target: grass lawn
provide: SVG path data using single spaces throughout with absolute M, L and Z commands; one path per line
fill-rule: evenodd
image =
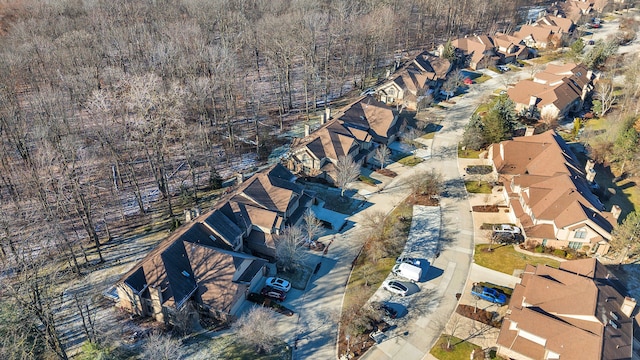
M 609 124 L 609 120 L 608 122 L 606 118 L 595 118 L 587 121 L 585 127 L 592 130 L 601 130 L 606 129 Z
M 422 158 L 416 157 L 413 155 L 411 155 L 398 160 L 398 164 L 399 163 L 406 166 L 414 166 L 424 161 Z
M 468 149 L 462 150 L 460 146 L 458 148 L 458 157 L 461 158 L 467 158 L 478 159 L 480 154 L 483 150 L 474 150 Z
M 285 359 L 289 360 L 292 358 L 291 349 L 282 341 L 279 342 L 270 354 L 259 354 L 250 346 L 246 346 L 235 340 L 231 334 L 206 341 L 202 341 L 200 348 L 206 346 L 210 352 L 210 358 L 216 358 L 232 360 L 276 360 Z M 202 354 L 202 349 L 198 354 Z
M 491 79 L 492 77 L 488 75 L 484 74 L 479 77 L 475 78 L 474 81 L 476 84 L 480 84 L 485 82 Z
M 539 57 L 529 60 L 537 64 L 546 64 L 552 61 L 559 59 L 563 57 L 563 54 L 562 54 L 558 52 L 548 52 L 541 54 Z
M 425 140 L 433 139 L 435 134 L 435 132 L 429 132 L 424 135 L 420 137 L 423 139 L 427 139 Z
M 467 190 L 469 193 L 490 194 L 492 193 L 492 187 L 488 182 L 484 181 L 465 181 L 465 186 Z
M 491 104 L 486 103 L 482 103 L 484 104 L 479 105 L 474 112 L 474 114 L 483 114 L 483 115 L 491 109 Z
M 515 269 L 524 269 L 526 264 L 534 264 L 532 265 L 545 264 L 557 268 L 559 267 L 559 261 L 543 257 L 537 257 L 521 253 L 515 251 L 512 245 L 503 245 L 493 244 L 493 252 L 486 252 L 483 250 L 488 248 L 490 244 L 480 244 L 475 247 L 474 261 L 479 265 L 485 267 L 511 275 Z
M 456 337 L 451 337 L 451 343 L 453 346 L 453 350 L 445 350 L 448 340 L 448 336 L 442 334 L 435 345 L 431 349 L 429 353 L 438 359 L 443 360 L 469 360 L 471 352 L 474 350 L 481 350 L 481 347 L 462 340 Z

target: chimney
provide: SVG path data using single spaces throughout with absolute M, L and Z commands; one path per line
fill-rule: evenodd
M 191 222 L 192 220 L 192 214 L 191 210 L 186 209 L 185 211 L 184 209 L 185 223 Z
M 239 185 L 243 183 L 244 179 L 244 177 L 242 173 L 239 172 L 235 174 L 236 180 L 236 184 Z
M 305 124 L 304 127 L 304 136 L 307 137 L 310 135 L 310 126 L 307 124 Z
M 327 107 L 326 109 L 325 107 L 325 120 L 328 121 L 331 119 L 331 109 Z
M 389 78 L 391 73 L 391 72 L 388 68 L 386 71 L 386 78 Z
M 193 217 L 196 218 L 200 216 L 201 214 L 201 209 L 198 207 L 196 207 L 192 209 L 193 213 Z
M 595 163 L 593 160 L 589 159 L 586 164 L 585 166 L 585 170 L 588 172 L 589 170 L 594 169 Z
M 527 126 L 525 130 L 525 136 L 530 136 L 534 135 L 535 129 L 533 126 Z
M 324 125 L 325 124 L 327 119 L 326 120 L 326 116 L 323 112 L 323 114 L 321 114 L 320 121 L 320 125 Z
M 502 143 L 500 143 L 500 156 L 503 161 L 505 159 L 504 154 L 504 144 Z
M 537 97 L 532 95 L 531 97 L 530 95 L 529 106 L 530 108 L 535 106 L 538 98 Z
M 636 303 L 635 299 L 627 296 L 628 297 L 625 297 L 620 309 L 620 311 L 628 317 L 631 317 L 636 305 Z
M 621 210 L 620 206 L 616 205 L 613 205 L 611 211 L 612 215 L 614 218 L 614 219 L 618 220 L 620 215 L 621 215 Z
M 593 168 L 586 170 L 586 179 L 591 183 L 593 183 L 595 180 L 596 172 Z

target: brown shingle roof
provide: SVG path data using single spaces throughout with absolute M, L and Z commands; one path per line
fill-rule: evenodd
M 550 38 L 554 33 L 552 28 L 546 26 L 536 25 L 523 25 L 519 31 L 514 34 L 517 38 L 523 39 L 529 36 L 537 43 L 544 43 L 548 42 Z
M 519 187 L 527 206 L 538 221 L 552 221 L 558 229 L 582 222 L 590 226 L 607 239 L 615 221 L 611 221 L 608 212 L 602 212 L 604 206 L 591 191 L 586 181 L 584 173 L 579 168 L 578 162 L 562 139 L 553 130 L 541 134 L 516 138 L 492 145 L 493 161 L 507 188 L 511 192 L 511 184 Z M 528 227 L 536 225 L 522 209 L 518 209 L 516 216 L 520 219 L 527 235 L 532 236 L 538 233 L 549 234 L 548 229 L 532 228 L 530 233 Z M 517 198 L 518 194 L 509 194 L 517 199 L 510 201 L 515 213 L 519 204 Z
M 366 130 L 373 136 L 378 138 L 385 139 L 392 135 L 393 125 L 395 119 L 395 115 L 392 108 L 370 96 L 368 96 L 359 100 L 345 109 L 339 118 L 346 127 Z
M 545 351 L 552 351 L 559 355 L 561 359 L 616 359 L 631 358 L 632 326 L 630 319 L 620 310 L 624 297 L 624 290 L 616 289 L 613 276 L 594 258 L 564 262 L 558 270 L 541 264 L 536 267 L 527 265 L 520 284 L 516 285 L 497 342 L 501 346 L 533 359 L 543 358 Z M 613 318 L 617 327 L 610 325 Z

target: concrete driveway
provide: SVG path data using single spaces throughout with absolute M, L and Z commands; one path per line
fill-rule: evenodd
M 457 305 L 456 293 L 463 292 L 472 258 L 474 229 L 470 206 L 459 169 L 457 155 L 457 144 L 470 117 L 485 95 L 502 86 L 499 77 L 492 73 L 495 77 L 482 84 L 473 85 L 464 96 L 455 98 L 456 103 L 442 111 L 442 129 L 436 133 L 429 150 L 430 154 L 425 161 L 411 168 L 396 164 L 388 166 L 399 175 L 385 181 L 383 190 L 367 193 L 364 210 L 347 219 L 346 230 L 340 234 L 329 234 L 320 239 L 326 244 L 332 243 L 325 257 L 316 255 L 310 261 L 312 265 L 321 263 L 319 272 L 313 276 L 307 289 L 287 300 L 286 304 L 297 312 L 293 317 L 278 315 L 278 325 L 275 331 L 294 348 L 293 359 L 330 359 L 338 357 L 336 344 L 339 318 L 345 288 L 351 269 L 351 265 L 362 245 L 363 237 L 357 221 L 372 211 L 389 212 L 411 193 L 405 181 L 418 171 L 439 171 L 445 179 L 445 190 L 441 200 L 442 226 L 439 237 L 440 256 L 433 260 L 432 267 L 442 271 L 441 275 L 427 282 L 423 291 L 413 295 L 415 304 L 407 309 L 412 314 L 402 325 L 403 331 L 397 336 L 373 347 L 362 359 L 422 359 L 440 335 L 445 324 Z

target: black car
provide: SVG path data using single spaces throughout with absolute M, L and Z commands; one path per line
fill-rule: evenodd
M 519 244 L 523 242 L 523 238 L 521 234 L 517 234 L 506 232 L 493 232 L 492 237 L 494 242 L 501 244 L 509 245 L 512 244 Z
M 284 301 L 286 297 L 286 293 L 283 291 L 270 286 L 266 286 L 262 288 L 261 293 L 263 296 L 279 301 Z
M 384 315 L 392 319 L 395 319 L 398 315 L 398 311 L 393 308 L 387 304 L 383 302 L 373 302 L 371 306 L 375 311 L 379 311 L 380 313 L 384 313 Z

